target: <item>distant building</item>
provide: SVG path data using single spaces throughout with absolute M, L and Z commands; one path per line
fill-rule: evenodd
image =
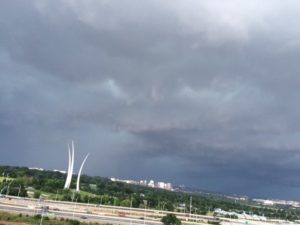
M 44 169 L 43 168 L 33 167 L 29 167 L 29 170 L 35 170 L 44 171 Z
M 61 173 L 63 174 L 66 174 L 66 171 L 62 170 L 53 169 L 55 170 L 52 171 Z
M 153 180 L 150 180 L 148 184 L 149 187 L 155 187 L 155 184 Z
M 172 190 L 173 190 L 172 184 L 170 183 L 166 183 L 165 189 Z
M 140 180 L 139 184 L 140 183 L 142 185 L 147 185 L 147 180 Z
M 168 190 L 172 190 L 173 188 L 172 189 L 172 184 L 170 183 L 158 182 L 156 187 L 159 188 Z
M 109 179 L 114 182 L 121 182 L 130 184 L 134 184 L 139 185 L 146 186 L 154 188 L 158 188 L 172 191 L 174 190 L 171 183 L 159 182 L 155 183 L 154 180 L 150 180 L 148 183 L 147 180 L 142 180 L 138 181 L 132 180 L 124 180 L 112 177 L 112 178 Z
M 163 182 L 158 182 L 157 185 L 158 188 L 164 189 L 165 187 L 165 183 Z

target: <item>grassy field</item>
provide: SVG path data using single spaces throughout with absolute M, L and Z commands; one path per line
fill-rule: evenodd
M 42 191 L 38 191 L 40 192 L 42 197 L 45 199 L 58 200 L 62 200 L 63 194 L 57 194 L 56 196 L 56 193 L 51 193 Z M 101 195 L 92 194 L 88 192 L 82 191 L 80 191 L 81 198 L 85 197 L 86 196 L 90 196 L 91 198 L 95 197 L 99 197 L 100 199 Z M 32 192 L 29 196 L 29 197 L 33 197 L 33 194 Z M 74 190 L 73 190 L 74 192 L 76 191 Z M 30 196 L 31 194 L 32 196 Z
M 4 179 L 9 180 L 15 180 L 13 178 L 9 178 L 1 176 L 0 177 L 0 183 L 3 182 Z

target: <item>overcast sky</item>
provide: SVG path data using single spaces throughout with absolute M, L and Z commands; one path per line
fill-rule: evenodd
M 262 0 L 241 1 L 237 0 L 218 1 L 214 0 L 120 0 L 45 1 L 1 0 L 0 8 L 0 165 L 34 166 L 50 169 L 67 169 L 67 145 L 73 139 L 75 143 L 75 167 L 77 171 L 85 153 L 91 153 L 83 172 L 92 175 L 133 179 L 151 179 L 185 185 L 211 191 L 244 194 L 260 197 L 273 197 L 289 199 L 300 199 L 300 54 L 300 1 Z

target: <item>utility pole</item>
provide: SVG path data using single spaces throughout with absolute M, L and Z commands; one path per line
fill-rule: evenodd
M 57 201 L 58 195 L 58 188 L 57 190 L 55 200 L 56 201 Z
M 131 195 L 130 204 L 130 217 L 131 219 L 131 215 L 132 205 L 132 197 Z M 132 218 L 130 221 L 130 225 L 132 225 Z
M 113 197 L 114 199 L 113 211 L 113 215 L 115 213 L 116 203 L 116 197 Z
M 144 206 L 145 206 L 144 215 L 144 223 L 145 225 L 146 214 L 147 200 L 143 200 Z
M 42 211 L 41 214 L 41 218 L 40 225 L 42 225 L 43 221 L 44 213 L 44 208 L 42 206 L 42 210 L 41 208 Z
M 11 182 L 8 186 L 6 194 L 6 197 L 8 197 L 10 189 L 10 186 Z
M 102 205 L 103 194 L 102 196 L 101 194 L 100 201 L 100 205 Z
M 192 196 L 190 196 L 190 218 L 192 214 Z
M 20 184 L 18 192 L 18 198 L 20 196 L 21 186 Z
M 73 208 L 72 218 L 74 219 L 75 209 L 77 204 L 77 200 L 78 200 L 76 197 L 76 201 Z
M 87 207 L 89 208 L 90 197 L 90 193 L 88 196 L 88 202 Z

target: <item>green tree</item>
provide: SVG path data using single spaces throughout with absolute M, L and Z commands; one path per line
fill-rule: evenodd
M 161 222 L 165 225 L 181 225 L 181 221 L 173 214 L 167 214 L 166 216 L 162 217 Z
M 34 198 L 39 198 L 41 194 L 41 192 L 37 191 L 35 191 L 34 194 Z
M 69 220 L 69 225 L 80 225 L 80 222 L 77 220 Z

